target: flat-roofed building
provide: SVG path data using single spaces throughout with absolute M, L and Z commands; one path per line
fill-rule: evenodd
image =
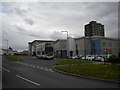
M 83 36 L 85 37 L 74 38 L 68 37 L 68 39 L 66 40 L 58 40 L 54 42 L 53 46 L 56 57 L 63 58 L 67 57 L 67 56 L 69 57 L 77 55 L 84 55 L 82 56 L 89 55 L 101 55 L 108 54 L 112 54 L 114 55 L 119 53 L 119 50 L 118 39 L 107 37 L 99 36 L 87 37 Z
M 92 37 L 85 37 L 77 38 L 75 39 L 77 47 L 78 54 L 81 55 L 95 55 L 110 54 L 118 54 L 119 52 L 118 39 L 116 38 L 105 37 L 99 36 L 94 36 Z
M 80 38 L 75 38 L 76 48 L 76 55 L 89 55 L 90 53 L 90 41 L 89 37 L 78 37 Z
M 53 47 L 55 55 L 57 58 L 66 58 L 67 56 L 67 40 L 65 39 L 59 39 L 57 40 L 53 43 Z

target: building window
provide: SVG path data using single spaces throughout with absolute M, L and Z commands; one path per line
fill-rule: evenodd
M 108 43 L 108 46 L 111 47 L 112 47 L 112 43 Z
M 95 47 L 95 43 L 92 43 L 92 46 Z
M 104 41 L 102 44 L 103 47 L 106 47 L 106 43 Z
M 115 47 L 118 47 L 118 43 L 115 43 Z

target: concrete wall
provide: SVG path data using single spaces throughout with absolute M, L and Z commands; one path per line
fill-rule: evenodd
M 70 37 L 69 37 L 67 41 L 68 46 L 67 50 L 68 54 L 68 56 L 75 56 L 76 54 L 76 46 L 75 48 L 76 44 L 75 39 Z M 71 53 L 71 54 L 70 55 L 70 53 Z
M 55 56 L 58 58 L 66 58 L 67 56 L 67 40 L 56 40 L 58 41 L 54 42 L 53 47 Z
M 117 54 L 119 52 L 118 48 L 119 50 L 118 41 L 119 40 L 114 39 L 102 38 L 101 41 L 101 47 L 102 51 L 104 49 L 112 49 L 112 54 Z M 104 42 L 105 46 L 103 44 Z
M 78 48 L 78 55 L 85 55 L 85 52 L 88 56 L 90 53 L 90 39 L 89 38 L 81 37 L 83 38 L 79 38 L 75 40 L 76 42 L 76 44 Z
M 96 37 L 92 37 L 91 38 L 89 37 L 85 37 L 87 38 L 83 37 L 75 39 L 75 42 L 77 46 L 78 51 L 78 55 L 85 55 L 86 52 L 86 55 L 90 55 L 91 53 L 92 48 L 91 47 L 91 40 L 99 40 L 99 43 L 101 45 L 98 45 L 97 46 L 98 42 L 97 43 L 96 49 L 98 49 L 98 46 L 99 46 L 99 49 L 101 49 L 101 55 L 104 48 L 105 50 L 105 48 L 108 49 L 112 49 L 112 54 L 118 54 L 119 51 L 118 40 L 116 39 L 104 37 L 98 37 L 100 36 Z M 104 46 L 101 44 L 105 43 L 107 45 L 105 46 Z M 95 52 L 98 53 L 98 52 L 99 51 Z
M 66 50 L 67 48 L 66 44 L 67 46 L 66 40 L 57 40 L 53 45 L 55 51 L 58 50 Z

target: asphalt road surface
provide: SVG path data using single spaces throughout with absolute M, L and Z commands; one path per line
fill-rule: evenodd
M 21 56 L 21 58 L 25 61 L 21 62 L 15 62 L 7 60 L 4 57 L 2 60 L 2 88 L 118 88 L 118 84 L 116 83 L 100 81 L 100 80 L 87 79 L 73 76 L 67 75 L 53 71 L 51 68 L 55 63 L 59 61 L 58 59 L 52 60 L 44 60 L 38 59 L 32 56 Z

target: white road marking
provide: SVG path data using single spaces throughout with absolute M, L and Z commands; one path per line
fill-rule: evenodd
M 43 70 L 44 69 L 46 71 L 55 72 L 51 69 L 49 69 L 46 67 L 44 68 L 38 65 L 39 66 L 31 64 L 31 66 L 30 64 L 17 62 L 18 63 L 24 65 L 33 67 L 34 68 L 42 69 Z
M 34 65 L 29 65 L 32 67 Z
M 49 69 L 50 72 L 55 72 L 51 69 Z
M 29 65 L 27 64 L 25 63 L 25 65 Z
M 1 68 L 5 71 L 10 72 L 10 71 L 4 68 Z
M 36 67 L 39 68 L 39 66 Z
M 25 64 L 23 63 L 19 63 L 23 65 Z
M 48 68 L 45 67 L 45 70 L 48 71 L 49 71 Z
M 28 63 L 27 66 L 30 66 Z
M 37 66 L 33 65 L 33 69 L 34 68 Z
M 39 86 L 41 85 L 37 83 L 25 78 L 18 75 L 15 76 L 26 81 L 38 86 Z
M 53 70 L 49 72 L 55 72 Z
M 41 68 L 39 69 L 43 69 L 45 68 Z
M 48 69 L 51 71 L 52 71 L 52 69 Z

